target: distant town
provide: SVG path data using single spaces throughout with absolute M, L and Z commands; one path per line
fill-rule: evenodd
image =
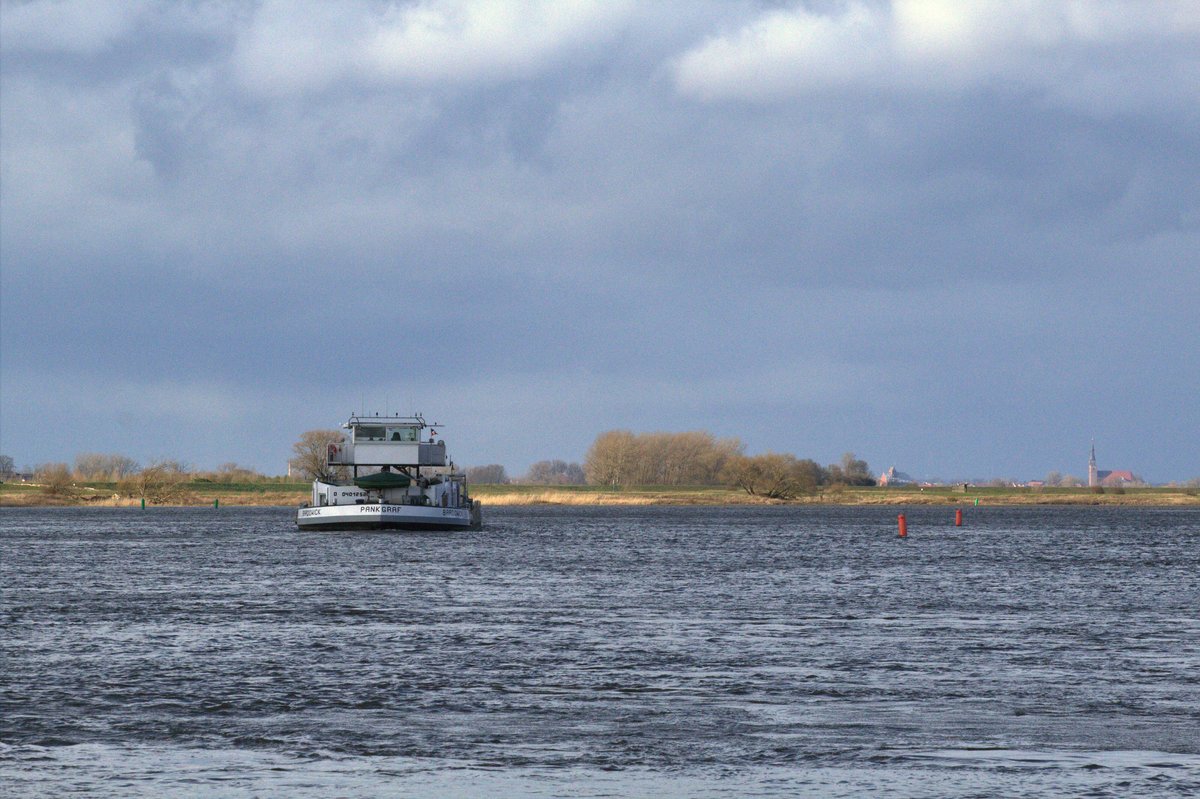
M 892 466 L 881 474 L 877 481 L 880 486 L 905 487 L 918 486 L 929 487 L 953 485 L 963 482 L 969 484 L 1002 487 L 1033 488 L 1056 487 L 1069 488 L 1073 487 L 1110 488 L 1143 487 L 1150 485 L 1132 471 L 1124 469 L 1104 470 L 1098 468 L 1094 444 L 1093 443 L 1087 466 L 1086 477 L 1082 478 L 1056 471 L 1049 472 L 1044 478 L 1021 481 L 1001 478 L 964 481 L 918 480 Z M 1197 483 L 1195 478 L 1187 483 Z

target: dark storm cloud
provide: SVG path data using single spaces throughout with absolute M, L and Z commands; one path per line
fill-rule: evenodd
M 1124 466 L 1160 479 L 1200 474 L 1194 438 L 1181 447 L 1161 418 L 1198 429 L 1197 411 L 1169 402 L 1200 370 L 1194 346 L 1200 189 L 1197 15 L 1187 3 L 1157 3 L 1149 20 L 1139 4 L 861 3 L 764 4 L 480 3 L 462 1 L 415 4 L 26 4 L 5 7 L 3 98 L 3 445 L 20 463 L 108 448 L 218 462 L 236 458 L 277 470 L 298 430 L 330 424 L 360 401 L 414 403 L 456 419 L 467 459 L 521 465 L 539 457 L 578 457 L 601 428 L 701 428 L 826 461 L 853 447 L 879 467 L 895 459 L 916 473 L 1040 475 L 1050 468 L 1078 472 L 1077 454 L 1094 434 Z M 20 431 L 71 413 L 95 422 L 98 440 L 50 446 Z M 162 452 L 165 431 L 199 418 L 206 432 L 169 441 L 181 452 Z M 131 434 L 128 418 L 157 419 L 162 428 Z

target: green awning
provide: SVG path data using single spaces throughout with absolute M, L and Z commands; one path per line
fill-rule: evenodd
M 392 488 L 404 488 L 410 486 L 411 480 L 407 475 L 394 472 L 380 472 L 353 479 L 354 485 L 360 488 L 378 490 Z

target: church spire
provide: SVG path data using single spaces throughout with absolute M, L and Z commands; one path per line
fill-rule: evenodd
M 1088 465 L 1088 483 L 1089 487 L 1094 487 L 1099 485 L 1099 477 L 1097 463 L 1095 453 L 1094 438 L 1092 441 L 1090 455 Z

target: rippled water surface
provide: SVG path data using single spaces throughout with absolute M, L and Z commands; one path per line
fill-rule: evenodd
M 391 792 L 435 796 L 1003 796 L 1010 795 L 1191 796 L 1200 790 L 1200 509 L 966 508 L 966 527 L 952 527 L 952 508 L 909 509 L 909 539 L 895 537 L 895 508 L 488 509 L 485 530 L 454 534 L 299 533 L 288 509 L 5 509 L 0 512 L 0 785 L 8 796 L 373 796 Z

